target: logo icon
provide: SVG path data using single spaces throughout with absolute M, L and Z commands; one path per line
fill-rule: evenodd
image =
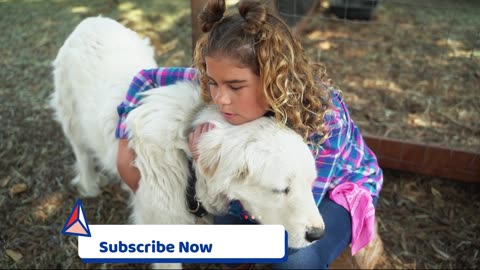
M 78 199 L 74 207 L 73 208 L 69 218 L 67 220 L 62 231 L 62 234 L 91 237 L 90 231 L 88 225 L 81 199 Z

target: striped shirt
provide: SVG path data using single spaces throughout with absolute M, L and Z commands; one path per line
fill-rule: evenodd
M 312 189 L 315 200 L 318 206 L 326 193 L 337 185 L 347 182 L 357 182 L 369 190 L 371 195 L 378 197 L 383 184 L 383 174 L 375 155 L 367 146 L 358 128 L 351 118 L 347 107 L 338 91 L 331 87 L 333 109 L 325 117 L 325 122 L 329 129 L 329 138 L 318 147 L 310 146 L 316 162 L 317 176 Z M 140 71 L 134 78 L 127 92 L 126 98 L 117 108 L 119 120 L 116 132 L 116 138 L 127 138 L 125 119 L 129 112 L 137 107 L 144 91 L 175 83 L 180 80 L 192 80 L 196 73 L 196 69 L 192 68 L 171 67 L 145 70 Z M 231 212 L 243 218 L 248 216 L 238 201 L 231 204 Z M 322 138 L 319 134 L 314 134 L 309 137 L 312 146 Z
M 332 88 L 331 92 L 333 105 L 333 109 L 325 116 L 325 121 L 329 131 L 328 139 L 319 146 L 318 149 L 311 148 L 315 158 L 317 173 L 317 178 L 313 186 L 313 190 L 314 197 L 318 205 L 327 192 L 338 185 L 347 182 L 357 182 L 368 189 L 372 196 L 378 197 L 383 184 L 383 174 L 381 169 L 378 164 L 376 157 L 366 144 L 361 134 L 359 129 L 353 121 L 349 113 L 348 109 L 339 92 Z M 314 134 L 309 138 L 311 142 L 318 142 L 321 138 L 318 134 Z
M 126 127 L 125 120 L 129 112 L 137 107 L 142 96 L 142 92 L 162 86 L 169 85 L 181 80 L 192 80 L 196 73 L 196 69 L 192 68 L 174 67 L 167 67 L 169 68 L 162 67 L 162 68 L 142 70 L 134 77 L 127 91 L 125 99 L 117 108 L 119 119 L 115 134 L 116 138 L 127 138 Z

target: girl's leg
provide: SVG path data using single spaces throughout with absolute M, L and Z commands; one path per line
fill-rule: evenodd
M 288 261 L 284 263 L 274 265 L 273 269 L 327 269 L 334 259 L 338 257 L 349 244 L 351 241 L 351 218 L 349 212 L 339 205 L 334 202 L 327 196 L 325 196 L 319 206 L 319 210 L 324 220 L 325 226 L 324 236 L 320 239 L 316 241 L 311 245 L 305 248 L 289 251 Z M 378 199 L 375 196 L 373 200 L 375 206 Z
M 325 226 L 325 231 L 323 237 L 315 242 L 311 245 L 305 248 L 294 250 L 290 250 L 287 262 L 274 265 L 274 268 L 279 269 L 327 269 L 331 262 L 347 247 L 351 240 L 351 218 L 348 212 L 341 206 L 335 203 L 327 196 L 325 196 L 319 206 L 319 210 L 324 220 Z

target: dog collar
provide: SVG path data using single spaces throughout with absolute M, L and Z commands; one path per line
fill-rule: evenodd
M 193 164 L 191 159 L 188 159 L 188 164 L 190 172 L 190 176 L 188 179 L 188 183 L 186 192 L 186 196 L 188 205 L 188 210 L 196 216 L 200 218 L 208 214 L 208 213 L 202 205 L 202 204 L 198 199 L 197 201 L 196 191 L 196 187 L 195 189 L 197 179 L 196 178 L 196 174 L 194 169 L 193 168 Z

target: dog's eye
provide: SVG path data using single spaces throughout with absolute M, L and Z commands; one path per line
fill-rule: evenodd
M 284 189 L 272 189 L 272 192 L 278 194 L 282 194 L 287 195 L 289 193 L 290 189 L 291 188 L 287 187 Z

